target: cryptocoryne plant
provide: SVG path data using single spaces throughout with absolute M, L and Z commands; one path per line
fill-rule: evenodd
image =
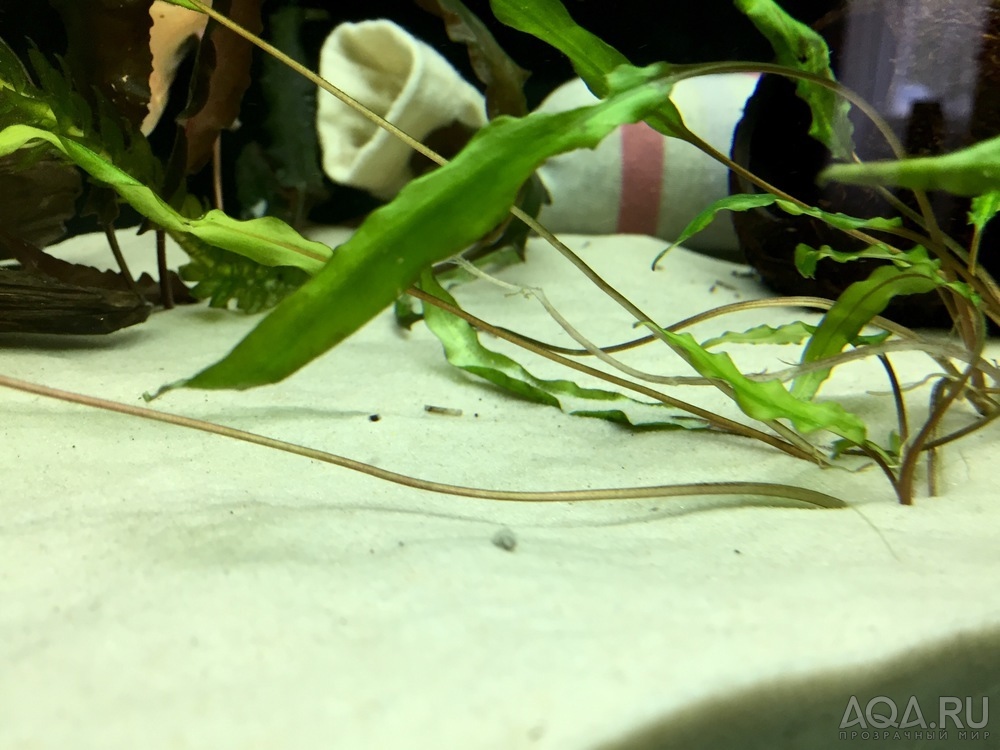
M 305 283 L 282 299 L 226 357 L 185 380 L 160 387 L 156 397 L 175 388 L 244 389 L 278 382 L 338 344 L 395 301 L 420 301 L 424 323 L 442 342 L 449 362 L 529 400 L 629 425 L 632 398 L 659 405 L 656 427 L 720 431 L 761 441 L 791 456 L 827 467 L 855 455 L 880 466 L 903 504 L 913 502 L 919 458 L 991 422 L 1000 412 L 995 396 L 1000 370 L 982 357 L 988 320 L 1000 324 L 1000 290 L 977 261 L 978 245 L 963 247 L 940 230 L 924 190 L 942 189 L 974 197 L 970 220 L 979 234 L 1000 207 L 1000 138 L 942 157 L 909 160 L 890 129 L 870 106 L 834 80 L 825 42 L 770 0 L 734 0 L 775 47 L 777 64 L 720 63 L 634 67 L 620 53 L 575 23 L 558 0 L 491 0 L 498 20 L 538 37 L 566 55 L 600 102 L 565 113 L 494 117 L 450 162 L 382 122 L 439 166 L 407 185 L 393 201 L 373 211 L 346 242 L 335 249 L 307 239 L 275 216 L 239 221 L 216 209 L 205 212 L 193 202 L 167 202 L 105 143 L 111 128 L 96 129 L 76 119 L 51 91 L 20 74 L 17 59 L 2 59 L 0 155 L 39 149 L 71 162 L 110 189 L 197 258 L 210 246 L 270 268 L 295 269 Z M 705 208 L 676 242 L 685 242 L 719 213 L 767 206 L 815 217 L 868 245 L 861 253 L 799 246 L 795 265 L 808 276 L 822 258 L 845 263 L 867 258 L 883 262 L 867 279 L 851 285 L 839 299 L 779 298 L 729 305 L 681 322 L 655 321 L 519 207 L 519 195 L 541 163 L 560 152 L 592 147 L 622 124 L 640 121 L 696 146 L 763 191 L 731 196 Z M 813 114 L 812 134 L 845 163 L 830 167 L 821 178 L 912 187 L 919 211 L 899 208 L 918 229 L 904 228 L 899 216 L 859 219 L 810 206 L 758 178 L 691 132 L 669 94 L 679 80 L 707 74 L 752 71 L 790 77 Z M 545 344 L 491 324 L 460 308 L 442 281 L 444 274 L 489 277 L 488 254 L 462 255 L 509 219 L 527 224 L 629 314 L 645 335 L 626 343 L 601 347 L 588 340 L 534 288 L 514 289 L 537 300 L 579 346 L 574 349 Z M 145 409 L 113 404 L 1 378 L 0 384 L 249 440 L 428 489 L 500 499 L 552 500 L 697 494 L 773 494 L 831 508 L 843 503 L 824 494 L 785 485 L 720 483 L 567 493 L 521 493 L 458 488 L 413 480 L 329 454 Z M 874 357 L 882 361 L 897 414 L 895 424 L 872 426 L 840 404 L 819 395 L 821 387 L 845 362 Z M 947 343 L 879 317 L 895 297 L 929 292 L 942 295 L 955 322 L 957 337 Z M 826 311 L 816 324 L 793 320 L 776 327 L 762 325 L 700 341 L 684 329 L 705 319 L 762 307 L 815 308 Z M 485 348 L 476 331 L 484 331 L 611 384 L 614 391 L 581 387 L 570 381 L 537 379 L 511 358 Z M 798 365 L 775 372 L 744 374 L 722 347 L 757 344 L 801 346 Z M 852 106 L 875 122 L 900 160 L 890 163 L 855 164 L 849 112 Z M 694 370 L 684 375 L 643 373 L 620 362 L 615 355 L 626 348 L 650 344 L 666 346 Z M 350 106 L 360 106 L 335 87 L 198 0 L 170 0 L 232 28 Z M 912 422 L 913 396 L 901 383 L 891 359 L 900 351 L 923 351 L 934 369 L 904 375 L 907 381 L 923 381 L 927 400 L 919 425 Z M 737 410 L 732 417 L 707 411 L 674 395 L 680 388 L 715 387 L 730 398 Z M 481 35 L 486 33 L 458 0 L 438 0 L 438 5 Z M 964 423 L 940 435 L 944 415 L 960 412 Z M 582 363 L 585 356 L 599 360 L 604 369 Z

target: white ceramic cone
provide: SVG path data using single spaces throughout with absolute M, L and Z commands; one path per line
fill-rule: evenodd
M 484 100 L 479 91 L 463 79 L 446 60 L 433 49 L 390 21 L 376 20 L 357 23 L 345 23 L 334 29 L 321 48 L 319 74 L 387 120 L 417 139 L 456 121 L 477 130 L 486 123 Z M 320 91 L 317 105 L 317 122 L 325 172 L 335 182 L 363 189 L 383 199 L 391 198 L 414 176 L 409 165 L 413 151 L 393 136 L 327 93 Z

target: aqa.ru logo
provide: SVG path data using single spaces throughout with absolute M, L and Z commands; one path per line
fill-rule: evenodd
M 988 723 L 988 697 L 982 697 L 980 706 L 976 706 L 976 699 L 969 697 L 941 696 L 938 700 L 938 710 L 936 716 L 929 714 L 927 719 L 915 695 L 911 696 L 901 714 L 894 700 L 885 696 L 876 696 L 867 702 L 863 710 L 857 697 L 851 695 L 840 725 L 841 730 L 854 727 L 864 730 L 872 729 L 935 730 L 939 732 L 952 728 L 956 730 L 981 729 Z

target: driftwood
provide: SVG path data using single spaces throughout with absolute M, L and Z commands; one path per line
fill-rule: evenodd
M 152 307 L 138 296 L 130 292 L 74 285 L 21 270 L 1 269 L 0 274 L 0 332 L 9 332 L 88 335 L 109 333 L 146 320 Z

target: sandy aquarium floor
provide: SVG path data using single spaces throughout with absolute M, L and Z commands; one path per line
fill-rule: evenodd
M 747 440 L 678 430 L 636 432 L 514 399 L 447 366 L 437 341 L 420 325 L 400 333 L 388 311 L 332 352 L 279 385 L 246 392 L 173 391 L 152 406 L 326 450 L 424 479 L 489 488 L 551 490 L 710 481 L 771 481 L 818 489 L 849 501 L 847 510 L 816 510 L 790 502 L 738 496 L 515 505 L 431 494 L 252 445 L 6 390 L 0 392 L 0 748 L 425 748 L 582 750 L 592 748 L 834 748 L 872 744 L 870 732 L 889 732 L 884 747 L 954 747 L 963 728 L 962 747 L 1000 747 L 1000 718 L 981 724 L 983 697 L 1000 716 L 1000 506 L 996 429 L 986 429 L 942 453 L 940 495 L 903 508 L 878 470 L 820 469 Z M 225 354 L 257 319 L 198 306 L 157 314 L 145 325 L 98 339 L 3 336 L 2 374 L 141 406 L 141 394 L 194 372 Z M 765 294 L 742 268 L 677 249 L 654 274 L 648 264 L 664 243 L 644 237 L 569 237 L 572 246 L 658 320 L 669 322 L 709 307 Z M 634 336 L 628 320 L 542 244 L 531 243 L 528 264 L 503 271 L 505 281 L 543 286 L 552 303 L 596 342 Z M 455 293 L 475 314 L 540 338 L 556 341 L 560 332 L 536 303 L 477 280 Z M 882 370 L 866 363 L 852 366 L 823 390 L 876 421 L 890 414 Z M 635 367 L 684 375 L 682 363 L 665 348 L 648 347 L 627 358 Z M 898 359 L 903 382 L 919 381 L 928 360 L 917 355 Z M 767 348 L 740 359 L 745 368 L 775 367 L 782 352 Z M 103 254 L 100 239 L 81 237 L 64 250 L 73 257 Z M 770 312 L 728 321 L 733 330 L 788 318 L 790 312 Z M 539 377 L 569 377 L 552 363 L 517 355 Z M 684 398 L 727 409 L 714 388 L 686 389 Z M 150 240 L 122 234 L 130 258 L 151 253 Z M 904 709 L 912 696 L 924 723 L 904 725 Z M 960 699 L 962 709 L 940 721 L 939 702 Z M 896 726 L 880 724 L 896 700 Z M 931 732 L 946 734 L 946 745 L 927 742 Z

